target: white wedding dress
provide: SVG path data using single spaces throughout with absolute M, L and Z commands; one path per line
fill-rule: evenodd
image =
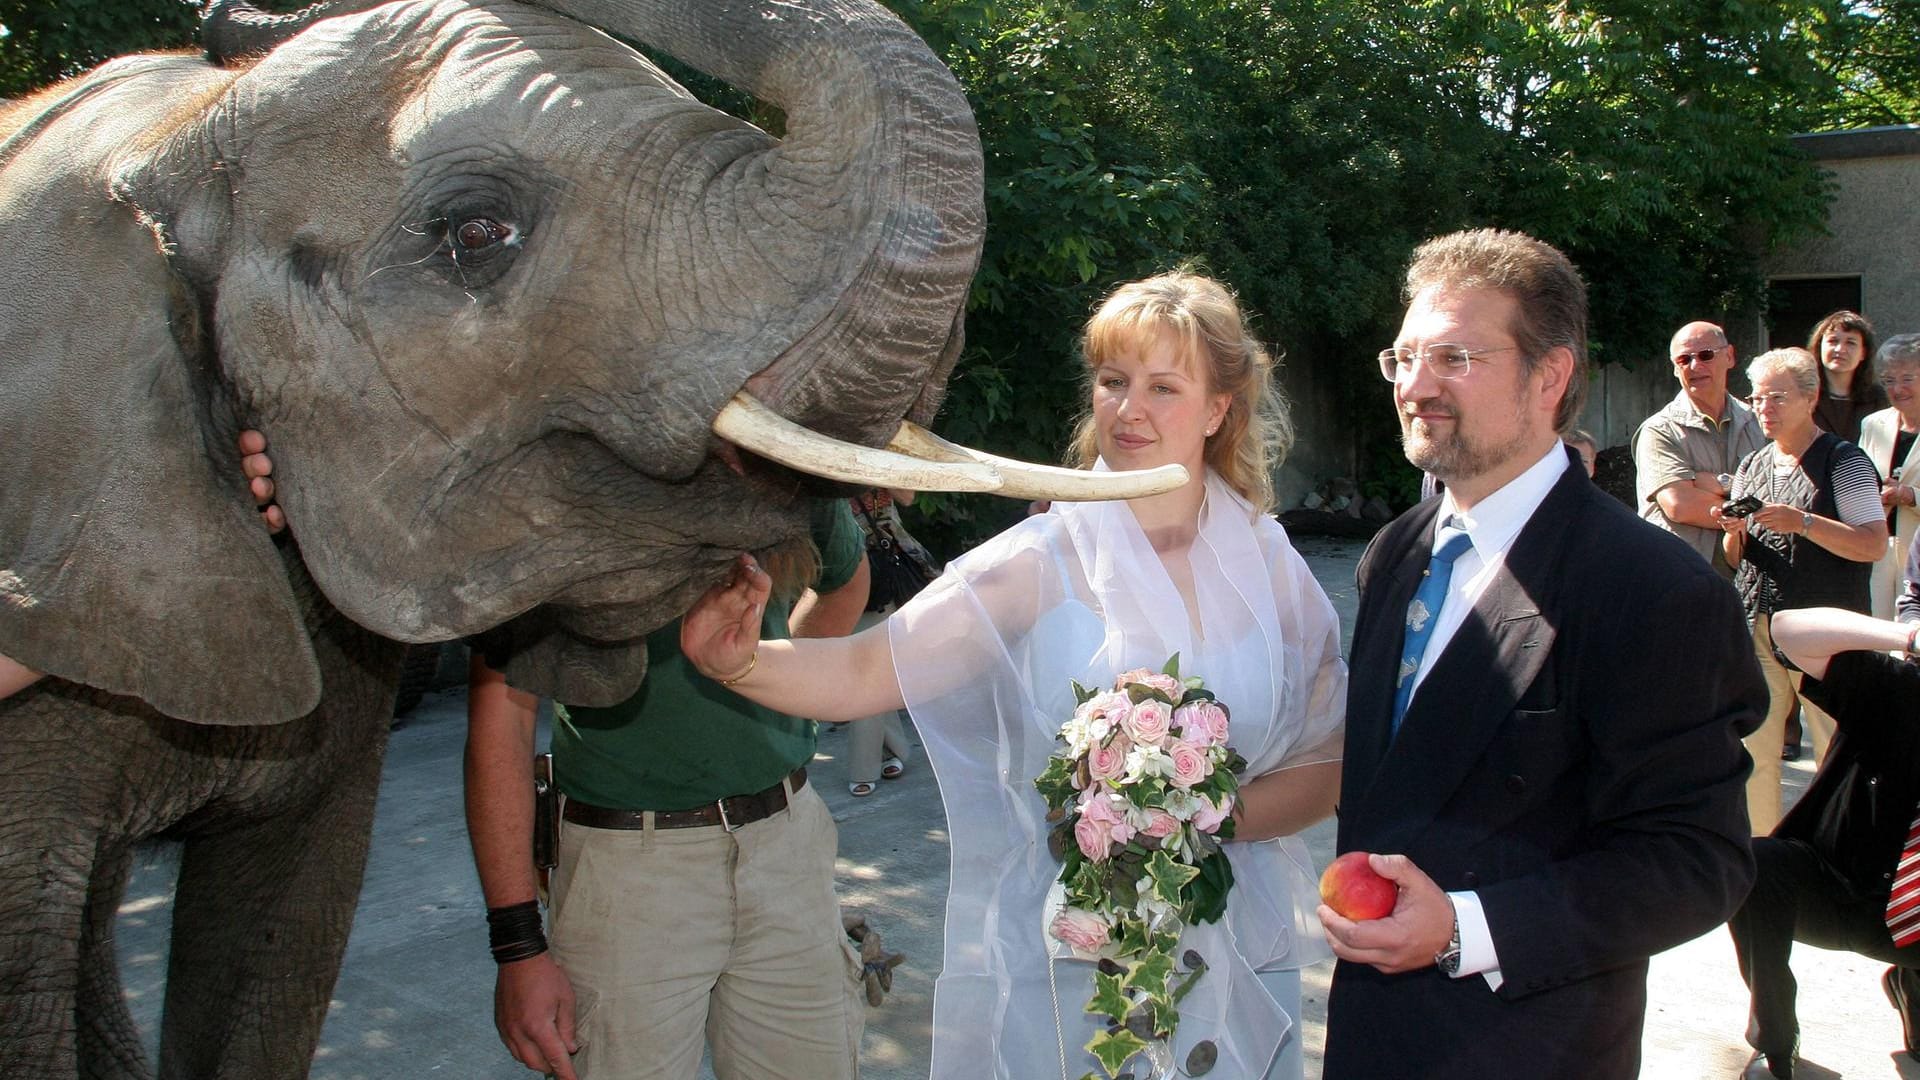
M 949 824 L 951 863 L 943 968 L 935 989 L 932 1077 L 1032 1080 L 1062 1071 L 1071 1080 L 1099 1066 L 1082 1048 L 1097 1028 L 1082 1008 L 1090 996 L 1092 964 L 1069 957 L 1043 932 L 1041 905 L 1061 866 L 1046 849 L 1045 805 L 1033 786 L 1074 703 L 1068 680 L 1100 688 L 1131 667 L 1157 670 L 1177 651 L 1183 675 L 1199 675 L 1231 710 L 1231 743 L 1251 764 L 1242 778 L 1340 757 L 1346 681 L 1336 614 L 1280 527 L 1210 472 L 1190 560 L 1198 611 L 1191 614 L 1125 502 L 1062 504 L 1003 533 L 951 564 L 944 575 L 888 621 L 899 686 L 939 779 Z M 1174 1060 L 1184 1062 L 1193 1044 L 1211 1038 L 1220 1052 L 1209 1080 L 1259 1080 L 1295 1022 L 1254 975 L 1308 965 L 1329 955 L 1313 913 L 1317 880 L 1302 840 L 1228 844 L 1236 880 L 1224 921 L 1187 930 L 1181 946 L 1199 951 L 1210 969 L 1182 1004 Z

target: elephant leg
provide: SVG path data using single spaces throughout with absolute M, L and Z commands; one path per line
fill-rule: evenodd
M 131 845 L 123 843 L 99 851 L 88 892 L 79 961 L 77 1000 L 79 1075 L 86 1080 L 144 1080 L 151 1076 L 138 1031 L 125 1002 L 115 949 L 115 923 L 131 869 L 133 853 Z
M 384 743 L 376 739 L 348 757 L 330 788 L 313 804 L 247 825 L 186 840 L 176 893 L 159 1073 L 168 1080 L 298 1080 L 307 1076 L 348 937 L 364 869 Z
M 78 1076 L 76 1002 L 83 934 L 83 912 L 93 850 L 91 838 L 72 835 L 72 826 L 61 828 L 43 820 L 22 819 L 15 787 L 0 783 L 0 852 L 6 852 L 7 868 L 0 876 L 0 1077 L 70 1078 Z

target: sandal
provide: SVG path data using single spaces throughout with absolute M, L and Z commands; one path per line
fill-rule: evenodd
M 872 781 L 849 782 L 848 787 L 849 794 L 853 797 L 866 797 L 872 795 L 877 787 L 876 782 Z
M 881 778 L 889 780 L 896 779 L 904 773 L 904 762 L 899 756 L 891 756 L 884 759 L 881 771 Z

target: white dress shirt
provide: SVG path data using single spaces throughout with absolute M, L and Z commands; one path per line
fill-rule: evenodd
M 1443 492 L 1441 510 L 1435 517 L 1434 531 L 1451 516 L 1456 525 L 1466 530 L 1473 547 L 1456 559 L 1446 595 L 1414 678 L 1414 696 L 1424 679 L 1505 562 L 1506 552 L 1571 462 L 1562 443 L 1556 440 L 1550 450 L 1526 471 L 1467 510 L 1458 509 L 1451 488 Z M 1491 990 L 1497 990 L 1504 981 L 1482 905 L 1474 891 L 1448 893 L 1453 903 L 1461 941 L 1461 961 L 1456 977 L 1483 974 Z

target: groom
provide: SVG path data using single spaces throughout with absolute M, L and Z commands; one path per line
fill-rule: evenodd
M 1433 239 L 1416 252 L 1403 290 L 1409 305 L 1398 339 L 1378 360 L 1392 387 L 1408 460 L 1443 480 L 1446 488 L 1384 528 L 1360 562 L 1338 850 L 1375 852 L 1374 867 L 1399 885 L 1398 907 L 1385 919 L 1353 923 L 1323 905 L 1318 913 L 1339 958 L 1330 998 L 1325 1080 L 1455 1077 L 1630 1078 L 1638 1072 L 1648 956 L 1717 927 L 1737 908 L 1754 878 L 1742 786 L 1750 764 L 1739 740 L 1766 713 L 1767 695 L 1734 591 L 1681 541 L 1646 524 L 1594 485 L 1558 437 L 1576 420 L 1586 388 L 1586 295 L 1579 274 L 1560 251 L 1519 233 L 1480 229 Z

